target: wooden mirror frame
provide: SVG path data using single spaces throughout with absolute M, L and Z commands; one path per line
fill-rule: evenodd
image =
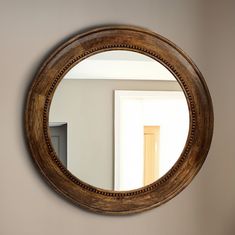
M 175 196 L 185 188 L 191 181 L 200 169 L 208 153 L 212 137 L 213 129 L 213 115 L 212 102 L 208 89 L 201 73 L 189 57 L 180 49 L 170 41 L 159 35 L 145 29 L 131 26 L 111 26 L 97 28 L 76 36 L 67 41 L 53 52 L 44 63 L 39 70 L 29 90 L 26 106 L 25 115 L 25 124 L 27 139 L 31 152 L 33 158 L 40 171 L 52 188 L 74 203 L 90 210 L 97 212 L 109 214 L 125 214 L 139 212 L 161 205 Z M 147 186 L 135 190 L 127 191 L 114 191 L 101 189 L 90 185 L 78 179 L 63 166 L 57 157 L 53 149 L 49 135 L 48 124 L 50 104 L 54 93 L 59 83 L 70 69 L 84 59 L 94 54 L 111 50 L 125 50 L 137 52 L 153 58 L 167 68 L 174 76 L 182 88 L 187 100 L 190 118 L 189 134 L 183 151 L 178 160 L 170 170 L 158 180 Z

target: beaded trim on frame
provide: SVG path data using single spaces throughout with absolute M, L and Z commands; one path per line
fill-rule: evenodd
M 72 59 L 69 63 L 65 65 L 63 69 L 58 73 L 53 82 L 46 97 L 43 114 L 43 131 L 46 142 L 47 143 L 48 151 L 52 159 L 66 176 L 72 181 L 84 189 L 92 192 L 106 196 L 112 197 L 115 199 L 120 199 L 127 196 L 131 196 L 130 197 L 146 193 L 152 191 L 161 184 L 166 182 L 171 177 L 176 173 L 179 168 L 183 163 L 189 152 L 193 142 L 196 125 L 195 104 L 191 95 L 190 90 L 181 76 L 171 64 L 166 60 L 157 54 L 147 50 L 143 48 L 132 45 L 108 45 L 88 51 L 85 53 Z M 181 85 L 183 89 L 187 96 L 189 103 L 191 128 L 189 132 L 188 138 L 184 149 L 181 156 L 177 162 L 168 173 L 155 182 L 149 185 L 139 189 L 128 192 L 114 192 L 110 191 L 100 190 L 94 187 L 84 183 L 77 178 L 68 171 L 61 163 L 57 157 L 55 153 L 51 144 L 50 138 L 48 134 L 48 122 L 47 118 L 49 110 L 50 102 L 50 98 L 59 82 L 62 80 L 64 74 L 74 65 L 79 62 L 83 59 L 95 53 L 106 50 L 122 49 L 126 49 L 142 53 L 153 58 L 164 65 L 167 69 L 171 71 Z

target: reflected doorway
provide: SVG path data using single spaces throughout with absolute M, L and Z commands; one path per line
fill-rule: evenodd
M 51 136 L 52 145 L 59 159 L 66 168 L 67 166 L 67 123 L 61 123 L 53 122 L 49 124 L 49 125 Z

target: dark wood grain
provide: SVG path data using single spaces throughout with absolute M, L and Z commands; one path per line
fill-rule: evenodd
M 41 67 L 37 74 L 29 91 L 25 112 L 25 124 L 27 139 L 31 152 L 33 158 L 40 171 L 52 188 L 77 205 L 99 213 L 124 214 L 139 212 L 161 205 L 175 196 L 185 188 L 191 181 L 200 169 L 207 155 L 211 142 L 213 130 L 213 115 L 212 102 L 205 82 L 202 75 L 188 56 L 180 49 L 168 40 L 159 35 L 144 29 L 130 26 L 115 26 L 113 27 L 101 27 L 76 36 L 67 41 L 52 53 Z M 149 56 L 164 65 L 175 77 L 184 91 L 188 104 L 190 116 L 190 125 L 188 137 L 185 147 L 179 159 L 171 169 L 165 175 L 155 182 L 145 187 L 136 190 L 119 192 L 100 189 L 87 184 L 83 182 L 70 173 L 61 163 L 58 159 L 52 147 L 48 132 L 48 126 L 49 110 L 52 98 L 56 88 L 66 72 L 82 60 L 94 54 L 110 50 L 125 50 L 134 51 Z

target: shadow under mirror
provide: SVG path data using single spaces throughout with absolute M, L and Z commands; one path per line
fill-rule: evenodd
M 118 191 L 124 191 L 136 189 L 151 184 L 167 173 L 176 162 L 184 148 L 187 139 L 189 128 L 189 113 L 186 98 L 180 86 L 173 75 L 163 65 L 149 57 L 139 53 L 121 50 L 116 50 L 99 53 L 89 57 L 76 65 L 66 74 L 58 86 L 52 100 L 49 117 L 50 134 L 53 147 L 62 163 L 74 176 L 87 183 L 99 188 Z

